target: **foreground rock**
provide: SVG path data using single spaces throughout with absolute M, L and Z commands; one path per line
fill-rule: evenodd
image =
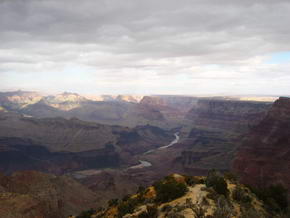
M 276 217 L 276 212 L 269 212 L 267 206 L 264 202 L 258 199 L 256 195 L 251 192 L 250 189 L 239 183 L 232 177 L 228 176 L 224 177 L 213 170 L 207 177 L 184 176 L 177 174 L 173 174 L 145 189 L 140 188 L 136 195 L 126 196 L 121 200 L 113 199 L 108 202 L 109 206 L 105 209 L 101 209 L 98 211 L 88 211 L 81 213 L 87 217 L 102 217 L 111 218 L 115 217 L 134 218 L 142 218 L 147 217 L 154 218 L 177 217 L 191 218 L 194 217 L 226 217 L 230 218 L 235 217 Z

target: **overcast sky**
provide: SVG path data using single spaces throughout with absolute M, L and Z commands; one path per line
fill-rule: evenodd
M 12 90 L 19 89 L 52 92 L 70 91 L 85 94 L 170 94 L 261 94 L 284 95 L 290 94 L 290 0 L 285 0 L 0 0 L 0 90 Z

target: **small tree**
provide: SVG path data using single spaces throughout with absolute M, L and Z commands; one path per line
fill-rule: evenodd
M 233 191 L 232 196 L 234 200 L 240 203 L 244 203 L 246 204 L 251 203 L 252 200 L 250 196 L 246 193 L 244 189 L 242 189 L 238 184 Z
M 207 187 L 211 187 L 219 194 L 226 196 L 228 195 L 229 191 L 227 187 L 227 183 L 226 182 L 222 176 L 218 174 L 218 172 L 214 170 L 213 170 L 209 172 L 207 177 L 205 181 L 205 183 Z
M 182 183 L 179 183 L 174 180 L 167 180 L 169 181 L 162 182 L 158 182 L 154 184 L 155 189 L 157 194 L 156 199 L 157 202 L 165 203 L 166 202 L 171 201 L 178 198 L 183 196 L 188 190 L 186 185 Z
M 109 207 L 116 206 L 118 205 L 118 201 L 120 200 L 117 199 L 111 199 L 108 201 L 108 205 Z
M 97 212 L 95 210 L 91 208 L 92 209 L 90 209 L 86 211 L 84 211 L 78 216 L 75 218 L 91 218 L 91 216 L 95 213 Z

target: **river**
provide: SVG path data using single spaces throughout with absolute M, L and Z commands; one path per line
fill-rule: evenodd
M 150 150 L 144 153 L 144 154 L 148 154 L 153 152 L 157 150 L 160 150 L 168 148 L 179 142 L 180 138 L 179 134 L 178 132 L 174 134 L 175 138 L 171 143 L 165 146 L 159 147 L 160 148 Z M 139 169 L 152 166 L 152 164 L 150 162 L 142 160 L 139 160 L 140 164 L 129 167 L 128 169 Z

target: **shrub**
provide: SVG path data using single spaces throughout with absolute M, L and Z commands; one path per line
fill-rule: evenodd
M 249 187 L 253 193 L 255 193 L 258 198 L 264 202 L 269 211 L 279 212 L 282 211 L 286 212 L 287 210 L 288 202 L 287 193 L 287 189 L 285 189 L 282 185 L 278 184 L 279 185 L 272 185 L 266 188 L 259 188 Z
M 120 200 L 117 199 L 111 199 L 108 201 L 108 205 L 109 207 L 116 206 L 118 205 L 118 201 Z
M 121 202 L 118 206 L 118 216 L 121 217 L 129 213 L 133 213 L 135 208 L 136 207 L 138 203 L 138 199 L 134 198 L 130 198 L 126 201 Z
M 242 210 L 241 217 L 242 218 L 255 218 L 253 217 L 261 218 L 265 218 L 265 217 L 262 213 L 257 211 L 252 207 L 253 208 L 249 208 L 245 210 Z
M 184 195 L 188 190 L 186 185 L 182 183 L 179 183 L 174 180 L 167 180 L 169 181 L 162 182 L 158 182 L 154 184 L 154 187 L 156 191 L 156 202 L 164 203 L 167 202 L 171 201 L 180 197 Z
M 168 212 L 172 210 L 172 206 L 170 205 L 164 205 L 161 210 L 163 212 Z
M 90 210 L 84 211 L 78 216 L 75 218 L 91 218 L 91 214 L 92 215 L 97 212 L 93 209 L 88 209 Z
M 182 216 L 184 215 L 178 213 L 178 212 L 173 211 L 166 215 L 167 218 L 185 218 L 185 216 Z
M 194 204 L 192 208 L 191 206 L 191 208 L 194 213 L 196 218 L 205 218 L 205 212 L 206 212 L 200 204 L 195 204 L 195 206 Z
M 122 199 L 122 201 L 127 201 L 130 197 L 130 195 L 129 194 L 125 195 Z
M 230 172 L 226 172 L 225 174 L 224 172 L 224 178 L 232 182 L 237 182 L 238 178 L 236 174 L 235 176 L 235 174 Z
M 195 186 L 193 185 L 197 184 L 195 179 L 193 178 L 195 177 L 190 176 L 186 176 L 185 179 L 186 184 L 189 186 Z
M 156 206 L 155 205 L 153 206 L 147 206 L 147 212 L 150 218 L 153 218 L 158 217 L 158 210 Z
M 240 203 L 244 203 L 246 204 L 251 203 L 252 200 L 250 196 L 246 193 L 244 189 L 243 190 L 240 186 L 236 186 L 234 190 L 233 191 L 232 196 L 234 200 Z
M 137 192 L 137 193 L 142 194 L 144 193 L 146 189 L 142 186 L 139 186 Z
M 204 184 L 204 180 L 202 178 L 198 178 L 194 176 L 183 176 L 185 177 L 185 181 L 188 186 L 194 186 L 196 184 Z
M 207 188 L 207 190 L 208 194 L 206 196 L 207 198 L 212 200 L 216 202 L 218 200 L 219 196 L 219 194 L 212 188 Z
M 233 213 L 232 206 L 227 200 L 224 196 L 220 196 L 218 199 L 217 203 L 217 207 L 213 214 L 213 217 L 216 218 L 229 218 L 233 216 Z
M 203 197 L 202 200 L 201 205 L 205 206 L 209 206 L 210 205 L 207 199 L 208 198 Z
M 147 211 L 143 211 L 142 213 L 138 215 L 138 218 L 157 218 L 158 216 L 158 210 L 156 206 L 155 205 L 153 206 L 147 206 Z
M 205 181 L 205 183 L 207 187 L 211 187 L 219 194 L 226 196 L 228 195 L 229 191 L 227 187 L 227 184 L 223 177 L 218 174 L 215 170 L 211 170 L 213 171 L 210 171 Z
M 285 211 L 286 210 L 288 205 L 287 190 L 283 186 L 278 184 L 279 185 L 272 185 L 267 189 L 267 193 L 266 194 L 275 201 L 278 205 L 280 209 Z

